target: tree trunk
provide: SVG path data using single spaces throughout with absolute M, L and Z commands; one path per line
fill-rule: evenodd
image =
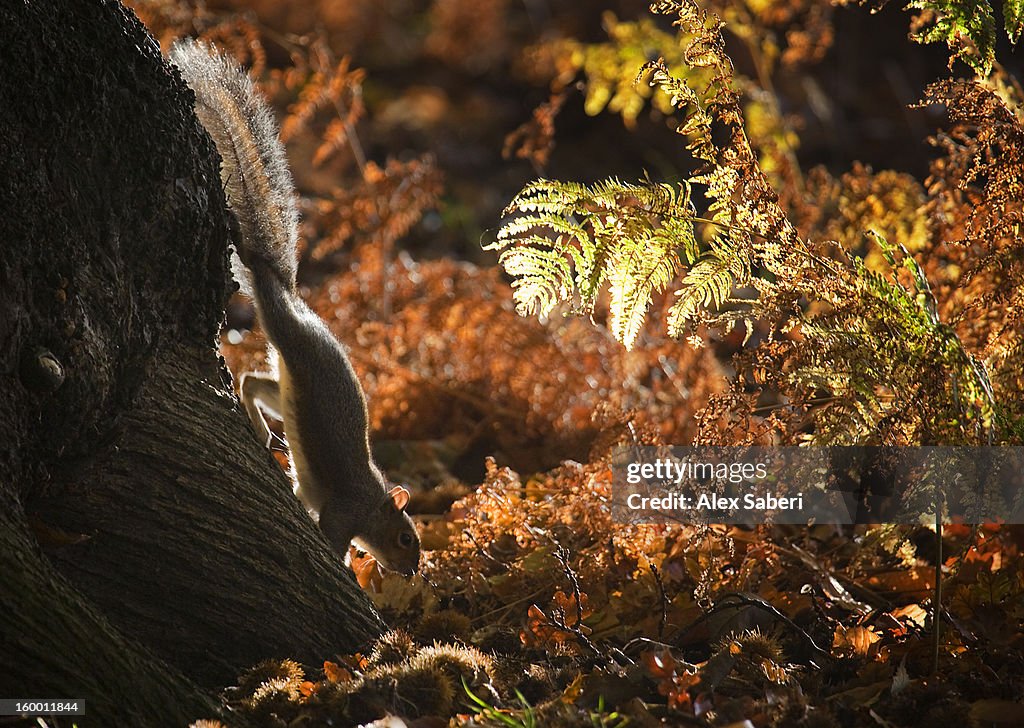
M 230 284 L 226 253 L 228 226 L 214 148 L 191 112 L 191 94 L 133 15 L 111 0 L 0 0 L 0 221 L 0 505 L 0 697 L 73 697 L 87 700 L 87 725 L 164 725 L 211 714 L 215 704 L 198 688 L 229 684 L 242 669 L 265 657 L 289 657 L 315 664 L 337 652 L 356 649 L 384 629 L 370 603 L 295 499 L 286 478 L 254 436 L 214 345 Z

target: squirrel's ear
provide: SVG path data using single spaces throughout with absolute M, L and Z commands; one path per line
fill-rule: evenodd
M 388 491 L 388 495 L 391 499 L 395 507 L 400 511 L 404 511 L 408 504 L 410 499 L 410 492 L 405 488 L 401 486 L 396 486 Z

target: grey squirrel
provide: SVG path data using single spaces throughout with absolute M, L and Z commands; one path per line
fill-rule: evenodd
M 272 113 L 250 78 L 234 61 L 197 41 L 181 41 L 172 48 L 170 57 L 196 95 L 196 114 L 214 141 L 223 160 L 222 177 L 230 207 L 238 224 L 238 255 L 245 268 L 235 271 L 243 290 L 254 298 L 260 323 L 276 352 L 278 375 L 243 373 L 239 384 L 242 401 L 255 428 L 267 447 L 273 439 L 259 406 L 283 420 L 297 483 L 296 495 L 309 510 L 318 514 L 320 527 L 335 550 L 346 557 L 352 540 L 387 568 L 409 576 L 418 570 L 420 543 L 415 527 L 405 510 L 410 493 L 402 487 L 390 488 L 370 455 L 367 412 L 364 394 L 345 352 L 322 319 L 307 306 L 296 290 L 297 213 L 291 175 Z

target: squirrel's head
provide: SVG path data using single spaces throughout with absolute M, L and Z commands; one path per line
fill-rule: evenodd
M 362 547 L 387 569 L 409 576 L 415 574 L 419 567 L 420 547 L 420 540 L 414 524 L 406 511 L 410 498 L 410 492 L 404 487 L 397 486 L 389 490 L 370 518 L 367 531 L 358 535 L 356 539 Z

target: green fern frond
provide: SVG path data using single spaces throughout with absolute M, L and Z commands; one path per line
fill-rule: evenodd
M 628 349 L 632 348 L 641 327 L 646 317 L 652 294 L 664 290 L 671 283 L 680 265 L 680 257 L 677 251 L 677 241 L 670 241 L 663 236 L 656 238 L 652 236 L 634 246 L 631 241 L 624 241 L 610 261 L 608 277 L 610 286 L 610 327 L 613 335 Z
M 987 373 L 982 363 L 968 353 L 954 331 L 938 318 L 936 303 L 923 270 L 902 245 L 889 243 L 882 235 L 872 234 L 892 275 L 868 268 L 861 258 L 850 257 L 845 290 L 857 302 L 852 308 L 837 302 L 838 308 L 802 317 L 800 328 L 805 341 L 814 341 L 814 348 L 805 353 L 805 362 L 788 376 L 791 384 L 811 390 L 824 390 L 843 403 L 816 417 L 818 434 L 812 439 L 820 444 L 838 444 L 831 440 L 840 429 L 857 425 L 861 434 L 872 433 L 893 412 L 910 405 L 920 384 L 922 372 L 939 370 L 947 373 L 942 394 L 956 419 L 936 424 L 963 431 L 971 427 L 983 432 L 991 428 L 996 418 L 996 407 Z M 901 286 L 894 273 L 902 268 L 911 273 L 911 287 Z M 883 402 L 878 394 L 880 388 L 894 392 L 895 399 Z M 835 362 L 855 362 L 854 368 L 836 368 Z
M 1024 29 L 1024 0 L 1004 0 L 1003 7 L 1005 30 L 1012 44 L 1016 45 L 1019 40 Z
M 678 300 L 669 311 L 668 328 L 670 335 L 679 337 L 684 333 L 687 323 L 702 308 L 719 309 L 729 297 L 734 285 L 743 285 L 748 277 L 745 260 L 725 248 L 720 249 L 696 262 L 682 281 L 682 286 L 676 293 Z
M 628 348 L 633 345 L 645 318 L 653 295 L 668 288 L 682 266 L 694 262 L 702 254 L 694 233 L 695 210 L 691 201 L 689 187 L 649 182 L 629 183 L 613 178 L 589 185 L 540 179 L 526 186 L 507 207 L 507 217 L 489 249 L 501 250 L 500 262 L 514 279 L 516 305 L 521 312 L 548 314 L 559 301 L 571 301 L 582 311 L 591 311 L 604 284 L 610 291 L 609 325 L 614 336 Z
M 950 63 L 959 58 L 969 65 L 979 76 L 988 77 L 995 59 L 996 37 L 996 24 L 993 9 L 986 0 L 911 0 L 905 8 L 934 12 L 934 21 L 924 29 L 912 33 L 910 38 L 922 44 L 945 42 L 951 52 Z M 1017 5 L 1016 28 L 1011 24 L 1015 9 L 1011 6 L 1006 16 L 1006 31 L 1014 43 L 1019 36 L 1020 30 L 1019 0 L 1007 0 L 1006 6 Z
M 571 289 L 568 283 L 572 275 L 572 270 L 566 257 L 557 250 L 544 248 L 546 240 L 533 235 L 530 241 L 533 245 L 516 248 L 501 257 L 505 268 L 514 279 L 512 284 L 516 292 L 517 311 L 525 315 L 532 314 L 547 315 L 558 302 L 567 300 L 571 293 Z

